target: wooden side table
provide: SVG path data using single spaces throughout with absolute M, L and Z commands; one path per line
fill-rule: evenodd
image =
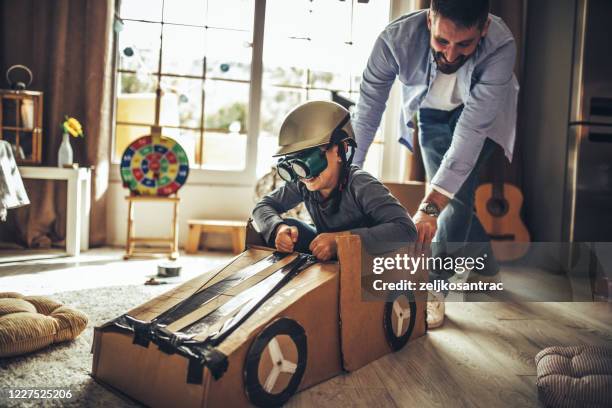
M 189 232 L 188 242 L 186 248 L 187 253 L 192 254 L 197 252 L 202 234 L 209 233 L 221 233 L 230 234 L 232 241 L 232 248 L 234 253 L 237 254 L 243 251 L 246 238 L 246 229 L 247 223 L 242 221 L 224 220 L 188 220 Z
M 19 166 L 19 171 L 23 179 L 32 179 L 63 180 L 67 181 L 67 199 L 66 230 L 66 251 L 69 256 L 78 256 L 81 250 L 87 250 L 89 246 L 89 224 L 91 192 L 91 172 L 89 168 L 69 168 L 47 167 Z
M 178 215 L 180 198 L 177 196 L 162 197 L 158 196 L 145 196 L 131 195 L 125 197 L 128 202 L 128 222 L 127 229 L 126 252 L 123 259 L 128 259 L 134 256 L 143 255 L 153 255 L 158 254 L 167 255 L 169 259 L 175 260 L 179 257 L 178 244 Z M 171 236 L 166 238 L 148 237 L 135 237 L 134 215 L 136 202 L 166 202 L 172 204 L 173 212 L 173 220 L 171 228 Z M 160 251 L 159 248 L 150 248 L 136 247 L 139 244 L 147 243 L 164 244 L 170 245 L 168 251 Z

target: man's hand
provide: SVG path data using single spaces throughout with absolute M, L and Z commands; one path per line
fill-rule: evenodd
M 418 236 L 416 244 L 420 247 L 419 250 L 421 249 L 423 244 L 429 244 L 432 240 L 438 228 L 437 217 L 429 215 L 419 209 L 413 217 L 413 221 L 417 229 Z M 449 202 L 449 198 L 433 189 L 430 191 L 423 200 L 423 202 L 432 203 L 441 211 L 444 209 Z
M 298 239 L 298 231 L 297 227 L 291 226 L 285 224 L 281 224 L 277 229 L 276 233 L 275 242 L 275 247 L 279 252 L 290 253 L 294 251 L 294 246 Z
M 318 259 L 322 261 L 327 261 L 331 259 L 336 256 L 337 250 L 337 245 L 335 239 L 337 235 L 336 233 L 321 233 L 314 238 L 309 247 L 313 255 Z

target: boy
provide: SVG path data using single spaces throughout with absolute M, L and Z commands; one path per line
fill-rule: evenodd
M 371 175 L 351 164 L 356 145 L 348 111 L 338 104 L 327 101 L 311 101 L 297 107 L 285 118 L 279 136 L 280 151 L 274 156 L 282 156 L 277 166 L 279 175 L 286 180 L 286 184 L 263 198 L 253 209 L 253 218 L 268 244 L 281 252 L 310 252 L 319 260 L 325 261 L 336 257 L 335 236 L 348 233 L 358 234 L 369 252 L 383 252 L 393 250 L 388 245 L 410 242 L 416 239 L 416 229 L 407 212 L 380 182 Z M 282 219 L 279 215 L 300 203 L 304 203 L 314 223 L 314 227 L 295 219 Z M 349 147 L 352 151 L 347 159 Z

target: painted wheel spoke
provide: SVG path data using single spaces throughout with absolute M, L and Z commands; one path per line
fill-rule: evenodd
M 270 393 L 273 389 L 276 384 L 276 383 L 281 372 L 281 370 L 280 366 L 276 365 L 275 364 L 267 377 L 265 383 L 263 387 L 266 391 Z
M 403 323 L 404 319 L 402 317 L 398 317 L 397 328 L 396 332 L 396 336 L 399 337 L 401 336 L 403 327 Z
M 288 360 L 283 360 L 281 366 L 281 371 L 284 373 L 288 373 L 292 374 L 296 372 L 297 366 L 298 365 Z
M 283 356 L 277 339 L 276 338 L 272 338 L 268 344 L 268 348 L 273 365 L 275 365 L 283 360 Z
M 393 311 L 397 318 L 396 336 L 401 338 L 404 324 L 404 321 L 409 318 L 410 310 L 407 308 L 405 309 L 401 307 L 398 300 L 396 299 L 393 304 Z
M 402 309 L 398 301 L 396 299 L 393 304 L 393 310 L 398 316 L 399 317 L 401 315 Z

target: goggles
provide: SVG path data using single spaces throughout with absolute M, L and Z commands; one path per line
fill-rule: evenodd
M 291 155 L 280 158 L 277 164 L 278 175 L 284 180 L 288 182 L 295 181 L 299 178 L 304 178 L 306 179 L 318 176 L 322 172 L 327 168 L 326 151 L 318 147 L 316 147 Z

